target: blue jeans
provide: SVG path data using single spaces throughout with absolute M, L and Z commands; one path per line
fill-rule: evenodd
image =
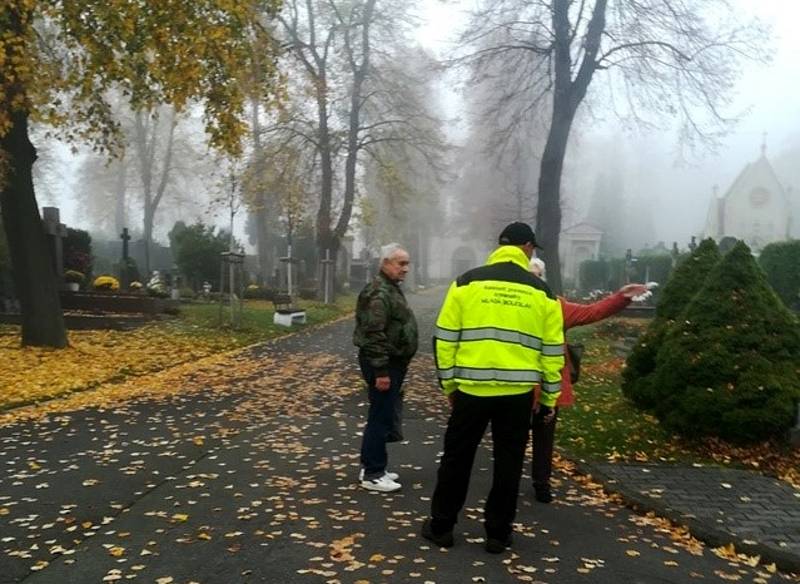
M 388 391 L 378 391 L 375 387 L 375 370 L 366 359 L 359 356 L 359 364 L 364 378 L 368 385 L 369 407 L 367 423 L 364 429 L 361 451 L 361 463 L 364 469 L 364 479 L 372 479 L 382 477 L 386 470 L 388 458 L 386 443 L 399 433 L 399 413 L 402 406 L 402 396 L 401 387 L 408 368 L 389 367 L 390 387 Z

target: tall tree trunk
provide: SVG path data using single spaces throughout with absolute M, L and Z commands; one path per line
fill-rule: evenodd
M 151 264 L 151 247 L 153 223 L 153 214 L 152 205 L 146 202 L 144 211 L 143 230 L 144 256 L 144 274 L 142 278 L 149 279 L 151 270 L 150 268 Z
M 266 207 L 267 202 L 265 193 L 259 186 L 253 202 L 255 212 L 250 211 L 255 223 L 257 258 L 258 256 L 259 279 L 262 284 L 266 284 L 270 275 L 270 263 L 271 255 L 268 243 L 268 211 Z M 264 162 L 262 156 L 260 117 L 260 108 L 257 98 L 253 98 L 251 102 L 252 110 L 252 128 L 253 142 L 257 167 L 256 176 L 262 177 Z
M 559 256 L 559 247 L 562 215 L 560 193 L 563 166 L 570 130 L 575 112 L 560 111 L 564 108 L 555 108 L 546 144 L 542 155 L 538 185 L 538 201 L 536 219 L 536 236 L 538 244 L 543 247 L 536 253 L 546 262 L 548 284 L 555 293 L 561 293 L 562 285 Z
M 333 158 L 331 140 L 328 124 L 328 114 L 327 91 L 325 80 L 323 76 L 318 82 L 317 93 L 318 114 L 319 126 L 318 130 L 321 176 L 320 204 L 317 215 L 317 243 L 320 259 L 324 258 L 325 250 L 334 247 L 336 237 L 331 224 L 331 212 L 333 181 Z
M 0 141 L 0 150 L 6 155 L 6 172 L 5 180 L 0 179 L 3 186 L 0 195 L 3 222 L 6 233 L 12 265 L 13 277 L 22 312 L 22 345 L 62 348 L 67 346 L 66 332 L 60 303 L 54 263 L 36 201 L 31 171 L 36 158 L 36 151 L 29 138 L 27 112 L 17 111 L 11 115 L 12 124 L 10 130 Z
M 6 78 L 8 68 L 0 68 L 0 84 L 5 90 L 0 98 L 0 107 L 9 112 L 11 125 L 0 140 L 0 207 L 11 261 L 13 278 L 22 313 L 22 345 L 27 346 L 43 346 L 62 348 L 68 345 L 60 302 L 55 267 L 36 200 L 32 174 L 37 155 L 29 136 L 27 105 L 28 101 L 24 88 L 18 80 Z M 26 38 L 23 29 L 31 24 L 32 14 L 20 12 L 21 6 L 7 3 L 0 12 L 0 20 L 7 24 L 10 37 Z M 13 62 L 25 48 L 12 43 L 6 47 L 6 62 Z
M 348 33 L 346 33 L 346 46 L 349 53 L 353 76 L 352 89 L 350 99 L 349 124 L 347 142 L 347 157 L 345 163 L 345 185 L 343 206 L 335 230 L 337 241 L 345 235 L 351 218 L 355 194 L 356 168 L 360 147 L 359 143 L 361 119 L 361 108 L 363 104 L 362 88 L 370 72 L 370 31 L 376 0 L 367 0 L 364 6 L 364 12 L 361 24 L 361 44 L 362 56 L 361 61 L 357 66 L 352 50 L 352 44 Z
M 136 117 L 137 132 L 136 141 L 141 163 L 141 177 L 144 193 L 144 221 L 143 228 L 145 263 L 145 273 L 149 276 L 151 269 L 151 258 L 152 236 L 154 225 L 154 219 L 159 205 L 164 195 L 169 179 L 173 154 L 174 136 L 177 120 L 174 110 L 170 109 L 170 125 L 164 152 L 159 183 L 154 187 L 155 162 L 158 139 L 158 117 L 154 123 L 150 124 L 151 114 L 147 114 L 146 121 L 142 122 L 142 112 L 137 110 Z
M 553 29 L 555 35 L 554 50 L 554 86 L 552 119 L 540 166 L 537 218 L 537 239 L 542 246 L 541 254 L 547 265 L 548 283 L 555 293 L 561 293 L 562 287 L 559 253 L 559 245 L 561 225 L 561 205 L 560 190 L 563 167 L 570 131 L 578 107 L 584 98 L 597 66 L 596 60 L 605 23 L 607 0 L 596 0 L 584 41 L 584 54 L 573 80 L 571 48 L 572 31 L 569 19 L 569 7 L 572 0 L 554 0 L 551 9 Z

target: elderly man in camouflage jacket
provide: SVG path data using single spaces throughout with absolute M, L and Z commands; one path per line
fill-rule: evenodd
M 392 492 L 401 489 L 398 475 L 387 471 L 387 438 L 395 429 L 395 414 L 399 407 L 401 398 L 401 388 L 408 366 L 417 349 L 418 343 L 417 323 L 400 287 L 409 269 L 409 255 L 399 244 L 391 243 L 381 249 L 380 272 L 361 292 L 357 300 L 354 343 L 359 349 L 359 365 L 368 386 L 370 404 L 367 423 L 364 431 L 361 450 L 361 469 L 360 483 L 363 488 L 383 492 Z

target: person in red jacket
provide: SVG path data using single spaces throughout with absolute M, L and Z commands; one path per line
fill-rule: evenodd
M 566 363 L 562 371 L 561 393 L 556 406 L 548 416 L 541 415 L 538 408 L 538 400 L 534 402 L 531 424 L 533 446 L 532 469 L 532 477 L 536 500 L 545 503 L 550 503 L 553 498 L 550 486 L 556 419 L 559 408 L 572 406 L 574 402 L 574 394 L 569 372 L 569 353 L 565 350 Z M 590 304 L 572 303 L 559 296 L 563 316 L 564 332 L 573 327 L 594 323 L 617 313 L 629 305 L 632 299 L 647 292 L 647 287 L 642 284 L 627 284 L 613 294 L 597 302 Z M 534 257 L 530 263 L 530 269 L 533 274 L 541 278 L 544 274 L 544 261 Z

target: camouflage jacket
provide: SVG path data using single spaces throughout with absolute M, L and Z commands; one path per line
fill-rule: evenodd
M 366 358 L 375 369 L 378 376 L 387 374 L 386 370 L 389 365 L 406 367 L 416 352 L 418 345 L 418 332 L 416 320 L 399 286 L 388 278 L 382 271 L 375 278 L 365 286 L 359 295 L 356 308 L 356 324 L 353 336 L 353 342 L 360 350 L 361 355 Z

